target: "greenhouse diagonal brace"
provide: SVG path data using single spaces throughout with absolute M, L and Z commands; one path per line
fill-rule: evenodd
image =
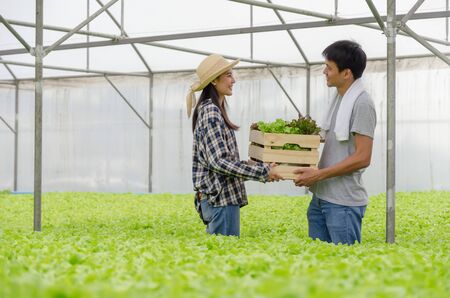
M 149 65 L 139 50 L 133 42 L 131 45 L 134 50 L 144 65 L 147 69 L 149 73 L 152 73 L 152 71 Z M 121 30 L 121 34 L 126 37 L 130 37 L 128 35 L 122 26 L 116 19 L 108 9 L 106 9 L 106 12 L 118 28 Z M 103 7 L 104 7 L 104 4 L 99 0 L 97 0 L 98 4 Z M 122 4 L 123 4 L 123 0 L 122 0 Z M 122 15 L 123 17 L 123 13 L 122 11 Z M 123 23 L 123 18 L 122 21 Z
M 430 44 L 420 36 L 417 34 L 405 24 L 400 28 L 400 29 L 405 32 L 426 48 L 431 52 L 434 54 L 450 66 L 450 60 L 447 56 L 442 53 L 437 49 Z
M 427 42 L 424 38 L 417 34 L 410 28 L 405 24 L 425 0 L 418 0 L 415 4 L 409 11 L 401 20 L 399 26 L 400 30 L 404 31 L 406 33 L 434 54 L 450 66 L 450 60 L 447 56 L 442 53 L 437 49 Z
M 402 18 L 400 22 L 400 26 L 404 25 L 417 10 L 420 6 L 425 0 L 418 0 L 415 4 L 403 18 Z
M 379 25 L 380 29 L 384 32 L 386 32 L 386 31 L 385 25 L 378 11 L 372 1 L 373 0 L 366 0 L 366 2 L 368 5 L 377 22 Z
M 307 67 L 306 68 L 306 115 L 309 115 L 310 109 L 310 63 L 304 52 L 291 30 L 287 30 L 287 32 L 297 49 L 303 58 L 305 62 Z M 273 9 L 274 13 L 275 13 L 282 24 L 286 24 L 285 20 L 284 19 L 279 11 L 275 9 Z M 272 4 L 272 0 L 267 0 L 268 4 Z M 300 118 L 301 117 L 301 113 L 299 113 Z
M 309 65 L 309 61 L 306 56 L 306 55 L 295 37 L 292 32 L 291 30 L 287 30 L 287 32 L 294 44 L 297 49 L 301 55 L 307 65 Z M 273 9 L 274 12 L 282 24 L 286 24 L 285 20 L 284 19 L 281 15 L 279 11 L 275 9 Z M 271 0 L 267 0 L 268 3 L 272 4 Z
M 109 7 L 111 6 L 119 0 L 112 0 L 88 18 L 82 22 L 73 29 L 58 40 L 53 44 L 47 48 L 45 49 L 44 56 L 60 45 L 69 38 L 86 25 L 97 17 Z
M 6 125 L 11 132 L 15 134 L 16 133 L 14 129 L 6 122 L 2 116 L 0 116 L 0 120 Z
M 8 65 L 9 64 L 3 64 L 7 70 L 13 78 L 14 81 L 17 81 L 17 78 L 14 73 Z M 0 63 L 3 60 L 0 56 Z
M 288 93 L 279 80 L 273 72 L 268 66 L 267 68 L 275 80 L 282 90 L 297 112 L 299 117 L 299 118 L 303 116 L 302 115 L 300 111 L 292 99 L 289 95 Z
M 133 106 L 120 91 L 105 74 L 105 78 L 115 90 L 119 95 L 126 103 L 131 109 L 138 117 L 144 124 L 148 129 L 151 129 L 150 125 L 149 125 L 139 113 Z
M 0 23 L 1 21 L 4 25 L 25 48 L 29 53 L 31 51 L 31 47 L 21 36 L 8 22 L 0 13 Z

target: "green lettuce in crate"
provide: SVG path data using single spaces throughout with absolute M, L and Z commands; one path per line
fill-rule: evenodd
M 314 135 L 318 135 L 321 129 L 314 120 L 309 117 L 301 117 L 301 118 L 293 120 L 289 122 L 282 119 L 277 119 L 273 122 L 265 123 L 267 122 L 260 121 L 251 125 L 251 129 L 255 129 L 265 133 L 274 133 L 291 134 Z M 309 150 L 301 147 L 295 144 L 286 144 L 282 147 L 277 147 L 273 146 L 272 149 L 297 150 Z
M 289 122 L 282 119 L 277 119 L 273 122 L 268 122 L 268 123 L 261 121 L 257 123 L 252 124 L 251 128 L 254 129 L 259 130 L 265 133 L 274 133 L 293 134 L 314 135 L 318 135 L 320 131 L 320 128 L 314 120 L 309 117 L 302 117 L 298 119 L 294 119 Z

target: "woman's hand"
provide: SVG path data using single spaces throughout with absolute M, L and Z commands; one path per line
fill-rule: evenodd
M 257 162 L 255 160 L 251 159 L 250 158 L 247 162 L 247 164 L 253 166 L 257 164 Z
M 276 181 L 283 180 L 283 178 L 280 173 L 276 163 L 271 163 L 270 166 L 269 176 L 269 180 L 267 181 L 271 182 Z

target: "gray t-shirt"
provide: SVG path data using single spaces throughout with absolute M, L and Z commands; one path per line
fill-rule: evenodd
M 364 91 L 356 100 L 354 104 L 350 121 L 350 135 L 348 141 L 337 141 L 334 130 L 337 112 L 342 100 L 341 96 L 338 97 L 338 101 L 332 115 L 331 125 L 325 136 L 325 141 L 321 157 L 319 163 L 319 168 L 325 168 L 338 163 L 345 159 L 355 152 L 355 146 L 354 133 L 371 137 L 373 140 L 376 123 L 376 113 L 374 105 L 368 93 Z M 362 178 L 363 168 L 352 173 L 341 176 L 331 178 L 320 181 L 311 186 L 310 190 L 319 198 L 336 204 L 348 206 L 364 206 L 368 204 L 368 196 L 363 184 Z

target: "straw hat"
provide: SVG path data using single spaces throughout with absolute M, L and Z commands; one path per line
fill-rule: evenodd
M 239 62 L 239 59 L 229 62 L 221 56 L 216 54 L 212 54 L 204 59 L 197 68 L 196 73 L 199 80 L 193 83 L 186 98 L 187 112 L 188 117 L 190 117 L 193 108 L 195 107 L 196 103 L 195 93 L 194 92 L 202 90 L 204 88 L 215 79 L 219 76 L 225 72 L 229 70 Z

